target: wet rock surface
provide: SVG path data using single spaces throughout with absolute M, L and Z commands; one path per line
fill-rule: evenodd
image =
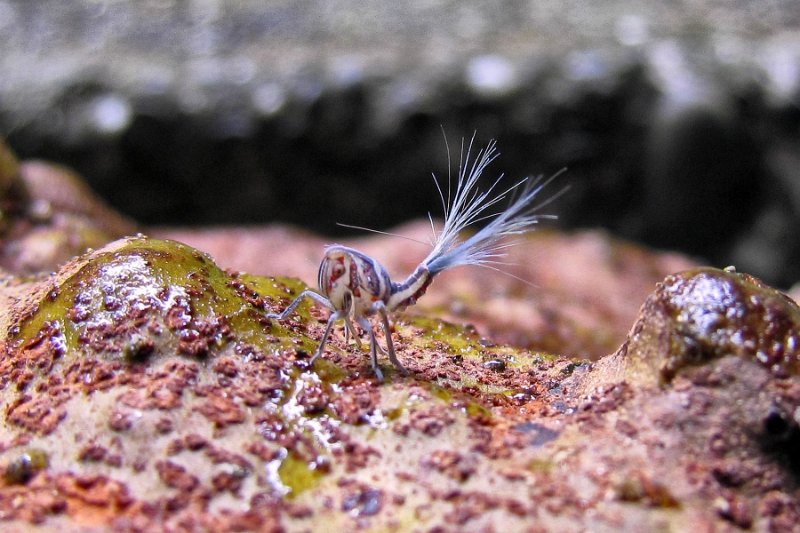
M 722 356 L 731 355 L 756 361 L 780 378 L 798 374 L 800 359 L 800 338 L 797 326 L 800 321 L 800 309 L 794 300 L 747 274 L 704 268 L 669 276 L 646 301 L 641 314 L 643 318 L 634 325 L 628 340 L 614 357 L 624 360 L 626 366 L 650 365 L 650 375 L 660 374 L 660 380 L 668 382 L 683 368 L 690 365 L 702 365 Z
M 519 245 L 515 275 L 530 276 L 537 289 L 495 273 L 456 271 L 441 276 L 418 306 L 394 316 L 393 343 L 410 376 L 399 375 L 381 353 L 379 359 L 388 380 L 379 383 L 371 372 L 368 355 L 337 328 L 324 355 L 312 368 L 307 364 L 325 328 L 326 312 L 306 303 L 282 323 L 264 317 L 283 308 L 306 286 L 296 278 L 272 277 L 282 264 L 312 280 L 321 241 L 284 228 L 261 230 L 159 230 L 160 236 L 183 237 L 201 249 L 174 241 L 142 236 L 124 238 L 73 259 L 46 277 L 11 276 L 2 287 L 0 382 L 0 525 L 9 529 L 150 531 L 171 530 L 259 531 L 468 529 L 633 531 L 664 529 L 791 531 L 800 517 L 796 450 L 800 442 L 800 383 L 797 376 L 800 311 L 794 301 L 744 273 L 697 268 L 666 274 L 693 265 L 679 256 L 647 252 L 594 232 L 568 236 L 540 231 Z M 392 236 L 354 242 L 401 273 L 414 261 Z M 617 343 L 623 347 L 603 358 L 603 345 Z

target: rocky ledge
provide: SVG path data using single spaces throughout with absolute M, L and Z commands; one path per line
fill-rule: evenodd
M 320 241 L 286 228 L 207 231 L 162 229 L 97 245 L 82 253 L 61 245 L 23 266 L 8 260 L 0 291 L 0 466 L 0 524 L 3 529 L 155 531 L 462 530 L 728 530 L 791 531 L 800 519 L 798 450 L 800 446 L 800 309 L 793 299 L 734 269 L 700 268 L 680 256 L 646 251 L 598 233 L 537 233 L 516 247 L 512 272 L 538 286 L 496 274 L 466 269 L 443 275 L 419 305 L 394 316 L 393 342 L 410 375 L 398 375 L 381 354 L 386 380 L 379 383 L 371 372 L 367 353 L 337 329 L 323 358 L 308 364 L 325 327 L 325 311 L 307 304 L 282 323 L 265 317 L 282 309 L 306 286 L 288 273 L 312 279 Z M 52 216 L 35 218 L 38 195 L 23 179 L 26 169 L 9 156 L 2 160 L 6 189 L 4 251 L 41 231 L 60 238 L 73 232 L 67 218 L 109 241 L 134 228 L 94 205 L 90 195 L 73 207 L 51 200 Z M 400 273 L 415 261 L 397 240 L 383 236 L 356 242 Z M 49 179 L 60 182 L 60 170 L 43 166 Z

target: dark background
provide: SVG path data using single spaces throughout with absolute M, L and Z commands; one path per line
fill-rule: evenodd
M 455 162 L 462 138 L 476 133 L 480 146 L 496 137 L 501 154 L 487 180 L 504 171 L 509 178 L 568 171 L 556 183 L 572 189 L 547 210 L 558 213 L 562 228 L 597 227 L 652 246 L 681 250 L 721 268 L 730 264 L 784 288 L 800 280 L 800 82 L 800 5 L 795 2 L 663 2 L 650 6 L 632 2 L 534 1 L 286 2 L 147 1 L 107 2 L 0 0 L 0 133 L 21 158 L 44 158 L 73 166 L 116 208 L 145 224 L 207 225 L 288 222 L 330 235 L 344 231 L 335 222 L 385 229 L 403 221 L 441 211 L 430 173 L 447 176 L 446 134 Z

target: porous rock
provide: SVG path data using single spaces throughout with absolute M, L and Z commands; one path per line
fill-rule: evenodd
M 637 314 L 641 303 L 657 283 L 670 273 L 694 267 L 696 263 L 679 254 L 649 251 L 599 231 L 585 231 L 568 234 L 543 229 L 525 237 L 519 245 L 508 250 L 501 273 L 479 268 L 461 268 L 446 272 L 436 278 L 424 297 L 406 311 L 407 315 L 434 316 L 457 323 L 469 324 L 488 341 L 502 343 L 584 359 L 595 360 L 618 349 Z M 305 280 L 316 280 L 322 248 L 332 242 L 286 225 L 261 228 L 223 228 L 211 229 L 161 228 L 154 230 L 154 235 L 187 243 L 207 252 L 219 262 L 231 268 L 264 275 L 278 272 Z M 396 228 L 391 232 L 405 237 L 365 237 L 340 241 L 377 259 L 386 267 L 395 281 L 411 273 L 428 252 L 431 231 L 429 222 L 417 221 Z
M 691 365 L 706 365 L 726 356 L 743 358 L 759 363 L 778 378 L 797 375 L 800 368 L 800 309 L 793 299 L 749 275 L 729 269 L 698 268 L 668 276 L 646 300 L 626 342 L 604 364 L 610 367 L 617 364 L 621 376 L 645 384 L 670 382 L 680 370 Z
M 382 384 L 373 377 L 366 354 L 336 332 L 326 353 L 312 368 L 306 364 L 324 328 L 325 315 L 307 304 L 283 323 L 264 318 L 265 312 L 281 310 L 304 286 L 296 281 L 222 271 L 207 255 L 177 242 L 138 237 L 125 239 L 75 259 L 49 278 L 31 283 L 13 303 L 3 322 L 1 461 L 6 472 L 0 491 L 4 525 L 72 531 L 95 527 L 125 531 L 213 529 L 269 531 L 391 529 L 569 528 L 605 531 L 698 527 L 789 531 L 798 518 L 796 446 L 800 389 L 795 371 L 779 372 L 747 353 L 731 351 L 724 331 L 709 336 L 708 356 L 675 367 L 666 380 L 661 366 L 642 364 L 629 374 L 618 371 L 635 346 L 659 362 L 672 361 L 674 344 L 652 343 L 646 348 L 629 339 L 626 350 L 592 364 L 513 346 L 489 343 L 474 331 L 426 316 L 402 314 L 395 317 L 395 346 L 410 375 L 401 377 L 380 357 L 388 379 Z M 698 271 L 666 279 L 643 308 L 638 322 L 652 323 L 665 294 L 697 278 L 745 289 L 743 301 L 785 308 L 781 332 L 797 331 L 796 307 L 772 290 L 738 274 Z M 688 288 L 661 322 L 703 308 Z M 740 325 L 747 322 L 759 307 L 745 307 Z
M 800 383 L 798 379 L 800 312 L 794 301 L 746 274 L 692 266 L 684 257 L 648 252 L 593 231 L 570 235 L 540 231 L 513 249 L 511 273 L 539 285 L 535 288 L 512 277 L 466 268 L 443 275 L 417 307 L 393 315 L 393 335 L 398 357 L 411 372 L 403 377 L 379 354 L 387 381 L 375 380 L 367 353 L 336 328 L 322 358 L 309 365 L 328 318 L 323 310 L 305 303 L 283 322 L 265 316 L 281 310 L 307 286 L 297 279 L 254 275 L 220 268 L 218 264 L 268 275 L 290 271 L 312 280 L 322 240 L 284 228 L 210 231 L 159 230 L 195 245 L 142 236 L 124 238 L 78 256 L 44 276 L 4 275 L 0 293 L 0 530 L 84 531 L 529 530 L 721 530 L 792 531 L 800 519 L 797 449 L 800 445 Z M 384 236 L 352 243 L 384 261 L 393 273 L 410 271 L 419 259 Z M 80 201 L 55 204 L 57 213 L 95 213 Z M 0 170 L 17 179 L 16 163 L 5 159 Z M 4 234 L 4 244 L 15 241 L 13 232 Z M 622 327 L 634 324 L 625 341 Z

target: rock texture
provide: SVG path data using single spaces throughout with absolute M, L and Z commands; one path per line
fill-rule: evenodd
M 390 381 L 380 384 L 371 374 L 365 353 L 337 335 L 323 360 L 310 369 L 306 363 L 324 329 L 324 315 L 309 306 L 282 324 L 264 318 L 264 311 L 281 309 L 303 285 L 220 271 L 206 255 L 178 243 L 141 238 L 124 239 L 70 262 L 49 278 L 32 284 L 4 317 L 6 330 L 0 375 L 2 379 L 4 487 L 0 488 L 0 505 L 9 524 L 33 523 L 60 529 L 100 526 L 123 530 L 183 529 L 268 530 L 394 528 L 569 527 L 602 530 L 725 525 L 789 531 L 799 514 L 795 490 L 800 390 L 796 374 L 800 308 L 791 300 L 740 275 L 710 270 L 671 276 L 646 303 L 624 348 L 594 364 L 490 342 L 470 330 L 423 316 L 397 316 L 394 335 L 399 357 L 413 373 L 404 378 L 385 366 Z M 716 327 L 718 304 L 746 312 Z M 741 291 L 727 299 L 719 297 L 733 285 Z M 767 340 L 768 356 L 763 358 L 760 341 Z M 676 341 L 662 340 L 673 329 Z
M 517 247 L 518 276 L 532 275 L 537 289 L 496 273 L 444 273 L 418 307 L 396 315 L 392 334 L 400 361 L 412 372 L 403 377 L 379 354 L 388 380 L 379 383 L 371 373 L 367 354 L 337 328 L 322 359 L 308 365 L 325 326 L 326 312 L 307 303 L 283 323 L 265 318 L 266 312 L 282 310 L 306 285 L 294 278 L 276 277 L 278 265 L 312 269 L 319 241 L 285 229 L 209 231 L 161 230 L 158 234 L 185 237 L 215 256 L 173 240 L 141 236 L 122 238 L 73 258 L 47 275 L 6 274 L 0 287 L 0 526 L 6 530 L 77 531 L 149 531 L 466 530 L 555 531 L 729 530 L 792 531 L 800 518 L 797 451 L 800 444 L 800 309 L 795 301 L 742 272 L 695 267 L 666 275 L 671 266 L 693 266 L 681 257 L 651 253 L 598 234 L 536 234 Z M 400 272 L 408 267 L 392 236 L 359 243 Z M 624 323 L 633 327 L 605 357 L 597 355 Z M 236 264 L 262 275 L 221 269 Z

